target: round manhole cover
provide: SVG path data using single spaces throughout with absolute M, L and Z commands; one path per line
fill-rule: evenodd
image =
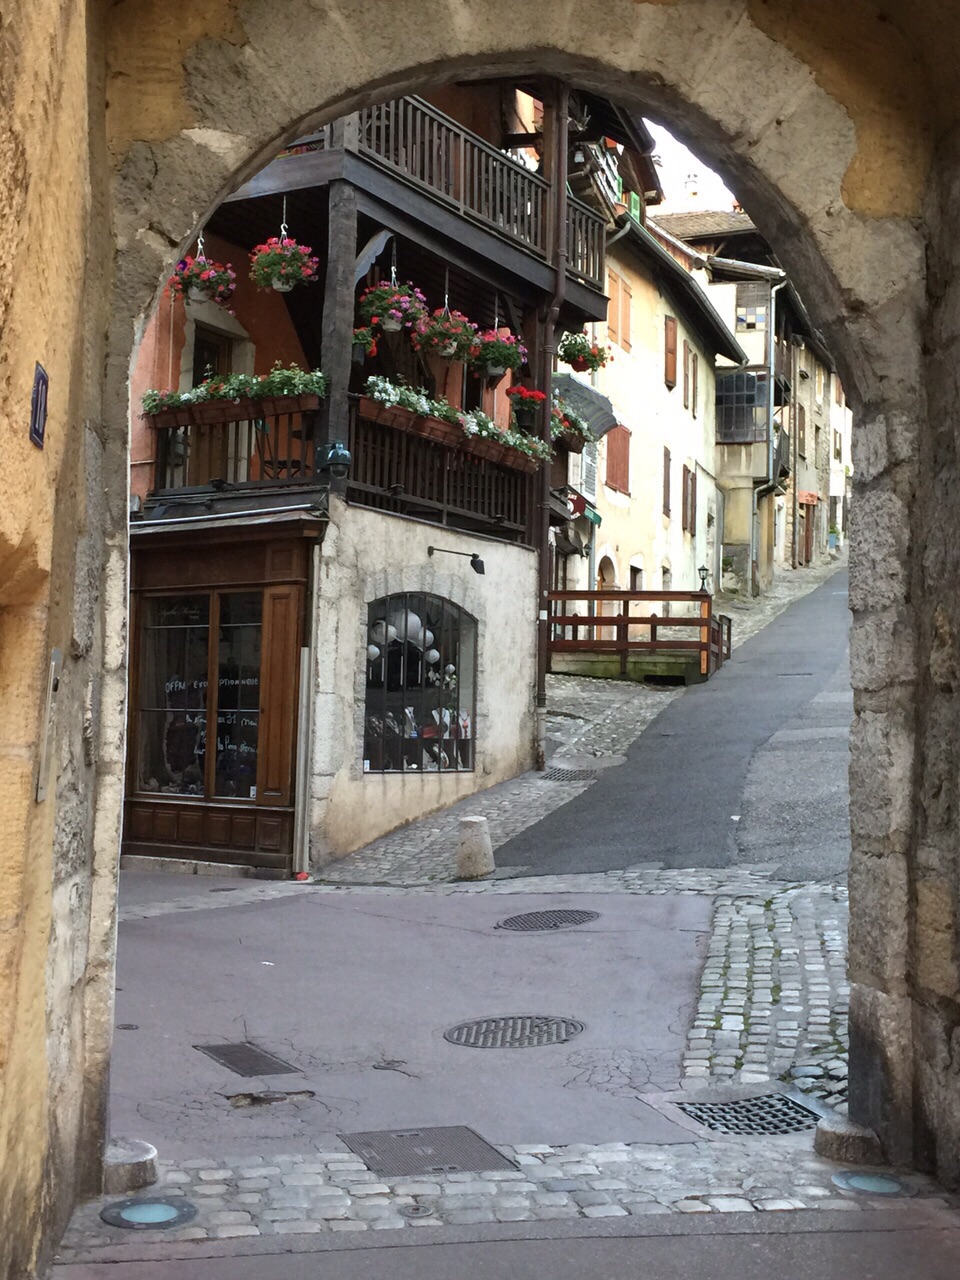
M 520 914 L 504 919 L 498 923 L 497 928 L 515 931 L 546 931 L 581 925 L 599 918 L 599 913 L 587 910 L 565 909 L 557 909 Z
M 541 1015 L 515 1015 L 503 1017 L 480 1019 L 462 1023 L 444 1032 L 444 1039 L 453 1044 L 465 1047 L 488 1048 L 507 1048 L 534 1047 L 564 1043 L 584 1031 L 584 1024 L 574 1019 Z

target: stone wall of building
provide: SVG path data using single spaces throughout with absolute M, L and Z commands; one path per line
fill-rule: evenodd
M 856 712 L 852 774 L 852 1114 L 878 1126 L 893 1158 L 925 1161 L 956 1182 L 958 1087 L 956 788 L 959 762 L 953 642 L 960 620 L 952 529 L 959 267 L 950 224 L 960 170 L 955 85 L 960 29 L 939 0 L 900 3 L 769 0 L 613 0 L 601 10 L 508 0 L 288 1 L 281 20 L 268 0 L 201 0 L 185 9 L 156 0 L 120 0 L 108 9 L 102 0 L 39 0 L 3 19 L 0 89 L 13 122 L 0 175 L 0 425 L 6 450 L 0 497 L 0 663 L 4 881 L 0 896 L 0 1212 L 6 1225 L 0 1256 L 8 1274 L 27 1274 L 42 1234 L 50 1244 L 85 1160 L 93 1168 L 104 1126 L 101 1095 L 112 1018 L 113 894 L 121 796 L 128 381 L 131 356 L 162 281 L 218 199 L 271 156 L 278 142 L 359 104 L 464 76 L 560 73 L 667 122 L 730 180 L 791 273 L 835 356 L 858 417 L 851 584 Z M 66 654 L 50 767 L 60 779 L 50 801 L 34 804 L 44 673 L 53 644 Z M 24 443 L 24 421 L 36 359 L 52 374 L 48 444 L 42 455 Z

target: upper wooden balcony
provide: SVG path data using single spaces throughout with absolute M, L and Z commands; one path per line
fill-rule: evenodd
M 227 203 L 313 188 L 343 177 L 400 216 L 430 224 L 456 244 L 478 250 L 547 291 L 553 283 L 550 185 L 544 178 L 417 97 L 406 97 L 346 116 L 295 143 L 233 195 Z M 605 221 L 586 205 L 569 195 L 566 240 L 568 282 L 576 294 L 583 293 L 586 310 L 595 311 L 605 286 Z M 409 192 L 398 197 L 397 183 Z

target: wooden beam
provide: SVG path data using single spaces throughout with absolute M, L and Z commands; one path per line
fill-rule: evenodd
M 327 446 L 338 440 L 346 444 L 349 434 L 349 415 L 348 392 L 351 371 L 355 304 L 354 267 L 357 249 L 357 198 L 355 189 L 346 181 L 336 181 L 329 186 L 328 247 L 322 325 L 322 368 L 327 378 L 327 394 L 322 406 L 320 426 L 316 441 L 319 465 Z

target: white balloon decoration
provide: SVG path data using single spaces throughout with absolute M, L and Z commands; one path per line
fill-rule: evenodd
M 455 674 L 456 670 L 456 666 L 451 663 L 445 666 L 445 672 L 447 675 L 451 675 Z
M 432 664 L 439 662 L 440 658 L 440 654 L 438 650 L 434 649 L 430 649 L 425 652 L 424 656 L 427 663 Z
M 435 638 L 433 633 L 428 629 L 424 629 L 421 637 L 422 647 L 427 648 L 432 647 Z
M 380 657 L 381 650 L 376 644 L 369 644 L 367 647 L 367 654 L 368 660 L 372 662 L 376 660 Z
M 374 623 L 370 630 L 370 639 L 378 644 L 383 645 L 389 643 L 397 638 L 397 628 L 381 619 Z

